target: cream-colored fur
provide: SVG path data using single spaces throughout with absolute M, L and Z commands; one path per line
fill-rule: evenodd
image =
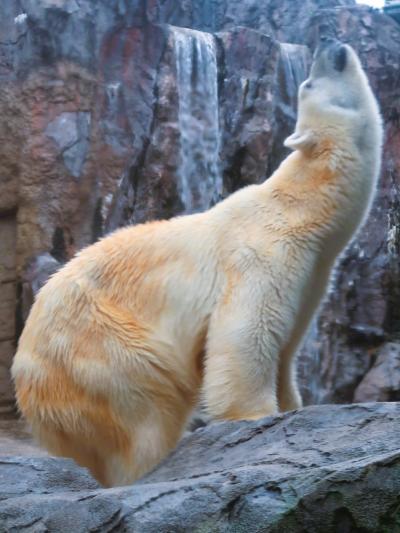
M 43 444 L 53 453 L 69 456 L 88 468 L 106 486 L 130 483 L 156 465 L 177 443 L 188 417 L 201 395 L 210 413 L 217 419 L 251 419 L 302 406 L 296 382 L 294 354 L 323 295 L 335 260 L 368 213 L 379 170 L 383 132 L 377 106 L 356 54 L 350 47 L 328 42 L 318 50 L 309 78 L 299 90 L 299 117 L 295 133 L 285 142 L 295 150 L 264 184 L 244 188 L 205 213 L 122 229 L 87 248 L 65 266 L 41 290 L 26 323 L 12 368 L 19 406 Z

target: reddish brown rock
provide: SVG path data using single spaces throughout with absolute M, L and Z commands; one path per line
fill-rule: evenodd
M 38 8 L 22 14 L 17 2 L 10 3 L 0 24 L 0 108 L 3 119 L 0 124 L 0 234 L 1 240 L 0 277 L 2 298 L 0 302 L 0 347 L 2 355 L 0 382 L 0 408 L 12 409 L 13 399 L 8 372 L 16 341 L 36 291 L 51 273 L 83 246 L 91 243 L 102 235 L 112 196 L 118 188 L 123 175 L 141 159 L 144 148 L 148 145 L 156 99 L 154 91 L 159 62 L 165 46 L 167 30 L 156 27 L 121 30 L 113 17 L 103 20 L 104 13 L 99 9 L 97 26 L 93 27 L 90 10 L 67 3 L 42 2 Z M 115 17 L 121 16 L 116 8 Z
M 293 131 L 295 120 L 295 109 L 298 85 L 306 78 L 311 56 L 306 46 L 281 44 L 274 39 L 260 32 L 241 27 L 229 32 L 217 34 L 220 51 L 220 72 L 221 136 L 221 167 L 223 172 L 225 191 L 229 193 L 247 184 L 258 183 L 266 179 L 278 162 L 288 152 L 283 146 L 283 139 Z
M 400 343 L 386 343 L 377 353 L 376 361 L 373 366 L 363 378 L 361 382 L 357 387 L 354 394 L 354 402 L 382 401 L 399 401 L 400 395 Z
M 0 374 L 0 417 L 3 412 L 11 410 L 13 405 L 13 393 L 10 381 L 9 370 L 11 357 L 15 349 L 15 306 L 17 291 L 17 282 L 15 253 L 16 231 L 16 220 L 15 213 L 11 210 L 0 216 L 0 244 L 1 248 L 0 261 Z M 0 198 L 1 196 L 1 185 L 0 187 Z

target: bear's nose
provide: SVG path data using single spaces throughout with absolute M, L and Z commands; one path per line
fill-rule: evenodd
M 345 47 L 340 41 L 333 37 L 327 35 L 323 35 L 320 39 L 320 43 L 316 50 L 314 57 L 314 59 L 316 62 L 324 51 L 324 57 L 328 59 L 328 60 L 336 71 L 341 72 L 343 71 L 346 65 L 347 61 L 347 52 Z
M 333 65 L 335 69 L 339 72 L 343 72 L 346 66 L 347 60 L 347 51 L 345 47 L 340 42 L 339 45 L 334 48 L 333 53 Z
M 338 46 L 341 46 L 342 44 L 339 40 L 331 36 L 326 35 L 322 35 L 320 38 L 320 42 L 317 51 L 321 51 L 327 48 Z
M 320 41 L 324 43 L 331 43 L 335 41 L 335 39 L 333 37 L 325 35 L 323 35 L 320 37 Z

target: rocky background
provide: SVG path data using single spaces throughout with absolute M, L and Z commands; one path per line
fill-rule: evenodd
M 378 195 L 368 222 L 341 260 L 326 301 L 301 352 L 300 370 L 306 404 L 373 400 L 400 401 L 400 26 L 388 16 L 348 0 L 117 0 L 1 0 L 0 27 L 0 417 L 14 416 L 15 411 L 8 371 L 19 335 L 36 291 L 55 270 L 81 248 L 121 225 L 205 209 L 243 185 L 260 182 L 269 176 L 286 154 L 281 142 L 294 128 L 297 86 L 306 76 L 311 54 L 321 34 L 331 34 L 350 44 L 358 51 L 380 103 L 386 130 L 385 154 Z

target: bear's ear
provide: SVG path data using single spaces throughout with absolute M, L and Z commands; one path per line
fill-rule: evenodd
M 306 152 L 311 150 L 316 144 L 316 138 L 314 133 L 310 130 L 306 130 L 302 132 L 295 132 L 284 141 L 284 145 L 289 148 L 293 150 L 298 150 Z

